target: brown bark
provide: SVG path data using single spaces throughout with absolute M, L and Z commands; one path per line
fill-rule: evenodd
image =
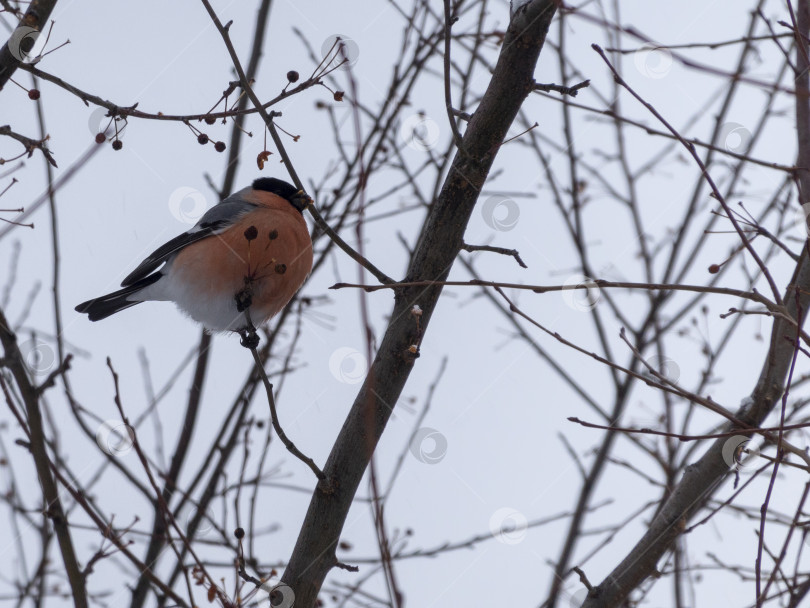
M 328 572 L 336 563 L 335 548 L 357 488 L 418 355 L 411 352 L 411 347 L 420 343 L 442 291 L 440 284 L 426 287 L 406 287 L 397 291 L 391 319 L 375 359 L 328 458 L 324 470 L 331 484 L 331 493 L 315 491 L 282 581 L 294 591 L 296 607 L 314 606 L 321 586 Z M 533 73 L 557 4 L 554 0 L 535 0 L 518 10 L 511 19 L 492 78 L 477 110 L 472 116 L 443 186 L 424 223 L 405 281 L 445 280 L 463 244 L 463 236 L 469 219 L 493 162 L 522 103 L 534 86 Z M 418 318 L 410 313 L 416 304 L 423 313 Z

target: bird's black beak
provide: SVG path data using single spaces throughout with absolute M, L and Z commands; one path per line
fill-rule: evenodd
M 309 205 L 313 204 L 313 200 L 304 190 L 300 190 L 291 197 L 290 201 L 297 210 L 302 213 Z

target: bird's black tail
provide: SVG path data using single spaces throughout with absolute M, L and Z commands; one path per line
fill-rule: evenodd
M 75 307 L 75 310 L 80 313 L 87 313 L 90 321 L 97 321 L 105 318 L 120 311 L 140 303 L 140 300 L 132 300 L 126 299 L 132 294 L 156 282 L 162 277 L 161 273 L 156 272 L 120 290 L 84 302 Z

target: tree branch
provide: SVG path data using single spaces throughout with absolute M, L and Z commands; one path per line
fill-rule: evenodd
M 605 608 L 619 606 L 642 581 L 656 572 L 656 563 L 686 528 L 685 523 L 703 508 L 729 474 L 729 467 L 721 454 L 726 440 L 721 438 L 715 441 L 698 461 L 688 467 L 681 479 L 642 537 L 621 562 L 603 581 L 590 592 L 583 608 Z M 791 331 L 789 322 L 781 317 L 775 317 L 773 325 L 769 348 L 758 380 L 750 395 L 734 416 L 752 426 L 759 426 L 778 402 L 785 389 L 785 381 L 793 358 L 795 330 Z M 805 37 L 810 29 L 810 8 L 806 3 L 798 2 L 798 42 L 796 85 L 796 113 L 798 144 L 797 178 L 803 193 L 810 192 L 810 137 L 810 102 L 808 74 L 810 67 L 805 50 L 807 46 Z M 787 313 L 794 319 L 803 319 L 810 299 L 810 251 L 806 242 L 783 298 Z M 746 436 L 751 432 L 740 431 Z
M 27 55 L 26 51 L 30 50 L 26 45 L 35 42 L 35 38 L 46 23 L 56 3 L 56 0 L 32 0 L 24 16 L 7 41 L 0 50 L 0 90 L 5 85 L 22 62 L 22 58 Z
M 442 291 L 442 285 L 407 287 L 397 290 L 391 319 L 374 361 L 323 469 L 334 490 L 331 494 L 315 491 L 282 581 L 294 589 L 296 606 L 307 608 L 315 605 L 318 593 L 327 574 L 336 563 L 335 548 L 355 493 L 372 454 L 405 384 L 418 354 L 418 347 Z M 495 157 L 523 101 L 533 88 L 533 73 L 557 4 L 554 0 L 536 0 L 524 6 L 511 20 L 489 85 L 463 136 L 463 152 L 456 153 L 446 179 L 425 221 L 405 281 L 445 281 L 462 245 L 466 226 Z M 411 312 L 415 304 L 421 308 L 421 315 L 415 317 Z
M 17 338 L 1 309 L 0 312 L 0 338 L 5 354 L 4 365 L 9 368 L 19 389 L 26 411 L 30 442 L 29 446 L 36 468 L 43 496 L 44 515 L 52 521 L 62 555 L 66 573 L 71 589 L 75 608 L 87 608 L 88 602 L 84 579 L 77 557 L 68 525 L 68 521 L 59 495 L 58 488 L 50 469 L 50 461 L 47 451 L 45 434 L 39 401 L 39 391 L 29 381 L 23 357 L 17 345 Z

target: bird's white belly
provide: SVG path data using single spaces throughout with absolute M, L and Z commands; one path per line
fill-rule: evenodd
M 159 281 L 147 287 L 137 294 L 137 299 L 142 301 L 146 300 L 173 301 L 182 312 L 212 332 L 236 331 L 246 327 L 247 323 L 244 313 L 237 311 L 235 299 L 235 294 L 220 295 L 202 294 L 187 282 L 178 279 L 176 274 L 172 272 L 171 260 L 162 270 L 163 276 Z

